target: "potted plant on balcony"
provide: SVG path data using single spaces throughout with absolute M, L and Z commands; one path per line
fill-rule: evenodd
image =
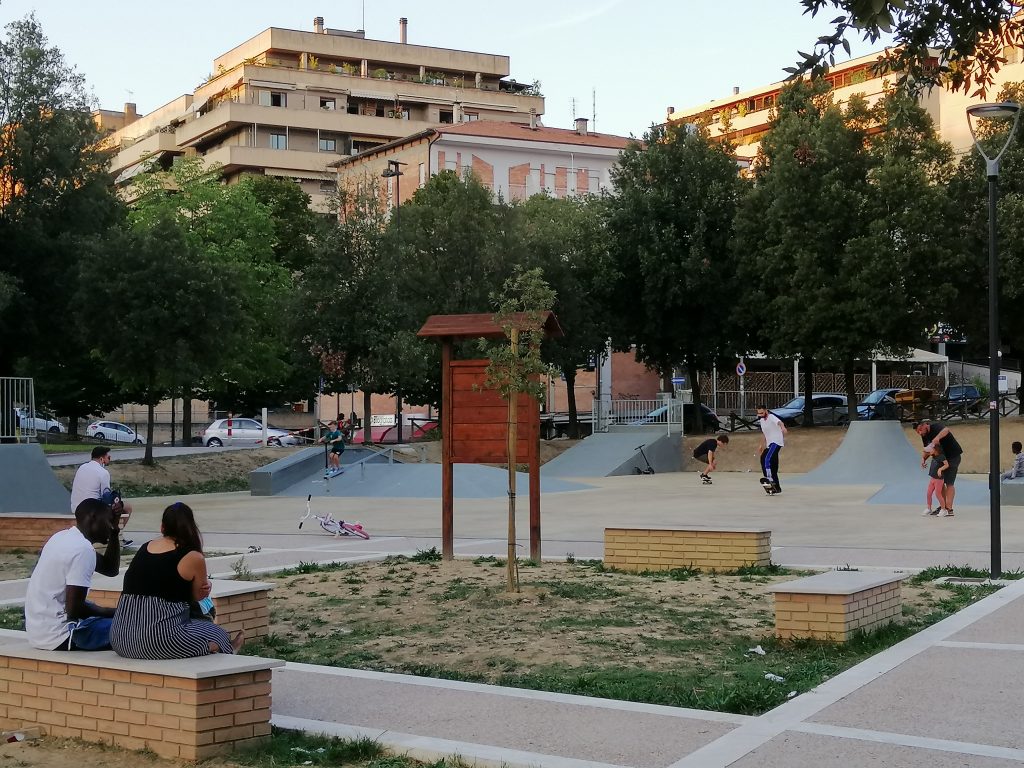
M 383 68 L 377 68 L 372 71 L 371 76 L 376 79 L 389 79 L 389 75 L 387 70 Z

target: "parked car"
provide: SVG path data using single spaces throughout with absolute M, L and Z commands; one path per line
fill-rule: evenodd
M 663 405 L 654 409 L 641 418 L 628 422 L 629 425 L 636 426 L 652 424 L 666 424 L 668 405 Z M 684 432 L 690 434 L 700 432 L 697 422 L 697 413 L 694 403 L 683 403 L 683 426 Z M 702 403 L 700 407 L 703 415 L 703 432 L 713 432 L 721 429 L 721 422 L 717 414 L 709 407 Z
M 33 415 L 27 407 L 19 407 L 15 409 L 16 420 L 20 429 L 34 429 L 38 432 L 62 433 L 67 431 L 66 427 L 51 414 L 37 409 Z
M 954 385 L 948 387 L 945 394 L 945 398 L 952 404 L 961 403 L 970 403 L 981 399 L 982 396 L 977 386 L 973 385 Z
M 144 440 L 130 427 L 122 423 L 113 421 L 104 420 L 90 423 L 86 429 L 86 436 L 100 441 L 121 442 L 135 444 L 143 444 Z
M 862 420 L 895 419 L 899 418 L 899 407 L 895 399 L 897 393 L 907 391 L 903 388 L 886 388 L 874 390 L 863 398 L 857 407 L 858 419 Z
M 815 424 L 826 425 L 844 425 L 848 423 L 848 401 L 845 395 L 834 393 L 812 394 L 812 405 Z M 797 397 L 778 408 L 769 409 L 788 426 L 799 425 L 803 423 L 805 398 Z
M 263 424 L 256 419 L 235 417 L 216 420 L 202 432 L 202 444 L 207 447 L 218 447 L 228 445 L 260 445 L 263 440 Z M 302 438 L 291 434 L 286 430 L 267 425 L 267 445 L 273 446 L 290 445 L 299 445 L 303 443 Z

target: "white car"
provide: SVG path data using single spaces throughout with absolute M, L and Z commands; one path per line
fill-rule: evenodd
M 240 417 L 234 417 L 230 419 L 219 419 L 215 421 L 205 429 L 202 435 L 203 446 L 210 447 L 250 445 L 254 446 L 262 444 L 263 438 L 263 425 L 256 419 Z M 301 445 L 303 440 L 285 430 L 267 426 L 267 445 L 271 446 L 292 445 Z
M 119 422 L 103 420 L 90 423 L 86 430 L 86 436 L 100 441 L 121 442 L 133 444 L 143 444 L 144 440 L 130 427 Z
M 15 409 L 18 424 L 21 429 L 34 429 L 38 432 L 62 433 L 67 431 L 65 426 L 61 423 L 51 414 L 37 410 L 33 417 L 27 407 L 19 407 Z

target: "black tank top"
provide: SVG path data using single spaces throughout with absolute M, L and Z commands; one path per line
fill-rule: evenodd
M 181 602 L 186 603 L 192 600 L 192 583 L 181 577 L 176 567 L 188 552 L 180 548 L 164 553 L 154 554 L 149 552 L 147 542 L 136 554 L 125 573 L 123 584 L 123 593 L 128 594 L 155 596 L 170 602 Z

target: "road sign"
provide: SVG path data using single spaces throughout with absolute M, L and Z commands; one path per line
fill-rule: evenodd
M 741 377 L 745 375 L 746 371 L 746 365 L 741 361 L 737 363 L 736 370 L 736 374 Z
M 685 377 L 672 377 L 670 382 L 674 385 L 681 385 L 685 384 Z

